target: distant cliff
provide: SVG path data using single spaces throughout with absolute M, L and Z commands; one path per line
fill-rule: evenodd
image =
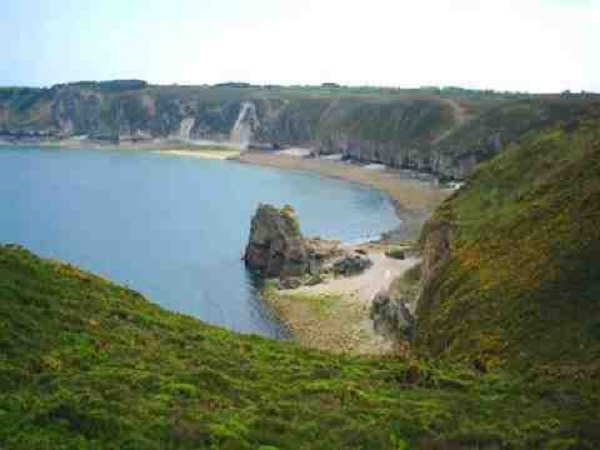
M 465 178 L 479 162 L 489 159 L 531 129 L 543 128 L 556 122 L 573 120 L 585 112 L 596 111 L 600 117 L 600 95 L 538 96 L 471 91 L 458 89 L 433 89 L 399 90 L 370 88 L 254 86 L 234 83 L 215 86 L 153 86 L 137 79 L 105 82 L 86 82 L 58 85 L 48 88 L 0 88 L 0 140 L 59 139 L 75 136 L 84 136 L 92 140 L 115 142 L 146 140 L 154 138 L 233 140 L 245 145 L 255 144 L 273 146 L 308 145 L 323 153 L 341 153 L 354 159 L 431 172 L 443 177 Z

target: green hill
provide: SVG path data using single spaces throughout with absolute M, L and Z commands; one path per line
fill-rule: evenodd
M 592 434 L 597 416 L 597 395 L 576 400 L 557 387 L 503 373 L 483 374 L 461 366 L 398 361 L 393 359 L 361 359 L 303 350 L 294 344 L 238 335 L 159 308 L 134 292 L 64 264 L 40 259 L 20 247 L 0 246 L 0 449 L 19 449 L 404 449 L 593 448 L 596 436 Z
M 254 136 L 260 142 L 317 143 L 323 151 L 340 151 L 357 159 L 432 171 L 443 176 L 463 178 L 485 159 L 471 178 L 438 209 L 422 233 L 423 260 L 415 348 L 419 360 L 368 359 L 303 350 L 295 344 L 232 333 L 159 308 L 137 293 L 59 262 L 40 259 L 27 251 L 13 246 L 0 247 L 0 449 L 447 449 L 549 448 L 554 449 L 595 449 L 600 444 L 600 244 L 600 103 L 595 96 L 548 96 L 506 95 L 458 90 L 405 91 L 331 86 L 294 88 L 248 86 L 236 83 L 213 87 L 153 86 L 134 80 L 101 83 L 85 82 L 44 89 L 0 88 L 0 135 L 11 138 L 56 137 L 87 133 L 98 139 L 119 139 L 139 132 L 152 136 L 176 135 L 185 119 L 194 137 L 226 137 L 238 117 L 242 102 L 252 102 L 261 125 Z
M 433 356 L 464 360 L 484 368 L 504 366 L 530 370 L 574 382 L 600 377 L 600 123 L 595 119 L 583 119 L 537 132 L 531 132 L 490 162 L 481 166 L 462 188 L 439 208 L 424 230 L 424 290 L 419 302 L 418 346 L 422 352 Z

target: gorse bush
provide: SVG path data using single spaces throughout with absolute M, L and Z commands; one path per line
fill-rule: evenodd
M 506 373 L 482 375 L 464 366 L 353 357 L 305 350 L 292 343 L 239 335 L 200 322 L 184 315 L 167 312 L 131 291 L 62 263 L 40 259 L 20 248 L 0 246 L 0 447 L 7 449 L 248 449 L 267 448 L 290 449 L 336 449 L 461 448 L 496 448 L 503 443 L 519 449 L 570 440 L 585 448 L 586 440 L 579 435 L 585 419 L 535 384 Z
M 583 121 L 575 126 L 571 124 L 531 133 L 492 161 L 482 166 L 460 191 L 441 206 L 424 230 L 425 247 L 443 246 L 434 230 L 443 230 L 448 237 L 448 255 L 443 265 L 429 282 L 420 303 L 419 341 L 421 349 L 431 354 L 470 359 L 482 358 L 493 364 L 531 365 L 566 376 L 589 377 L 599 373 L 600 343 L 591 331 L 600 323 L 600 143 L 599 121 Z

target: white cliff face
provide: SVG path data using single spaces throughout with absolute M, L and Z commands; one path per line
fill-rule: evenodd
M 68 119 L 64 120 L 59 120 L 60 130 L 61 134 L 65 136 L 69 136 L 73 133 L 74 127 L 73 121 L 71 119 Z
M 194 118 L 190 118 L 189 117 L 183 119 L 180 124 L 179 133 L 179 139 L 184 140 L 188 140 L 190 139 L 191 131 L 195 123 L 195 119 Z
M 230 136 L 231 141 L 239 144 L 244 149 L 248 148 L 254 133 L 260 125 L 256 110 L 255 103 L 246 101 L 241 104 L 240 112 L 236 121 L 231 131 Z

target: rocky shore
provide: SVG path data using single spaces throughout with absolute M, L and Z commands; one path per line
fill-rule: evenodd
M 453 188 L 442 188 L 432 179 L 423 178 L 410 172 L 393 169 L 383 166 L 373 167 L 345 162 L 333 157 L 315 158 L 302 153 L 249 151 L 240 154 L 240 163 L 261 165 L 286 170 L 312 171 L 321 175 L 359 183 L 379 190 L 389 195 L 402 222 L 401 227 L 384 234 L 379 242 L 344 248 L 368 257 L 370 263 L 352 276 L 331 276 L 331 272 L 324 274 L 310 274 L 301 281 L 277 278 L 266 282 L 263 297 L 290 331 L 295 340 L 302 346 L 339 353 L 366 354 L 393 354 L 407 358 L 411 351 L 408 340 L 414 327 L 414 295 L 407 295 L 406 285 L 411 273 L 421 262 L 414 252 L 408 258 L 399 260 L 389 256 L 390 246 L 398 243 L 402 245 L 418 239 L 422 226 L 439 204 L 453 192 Z
M 287 205 L 281 208 L 263 204 L 259 206 L 252 219 L 249 239 L 244 256 L 247 267 L 264 279 L 263 297 L 290 331 L 295 340 L 303 346 L 340 353 L 379 354 L 397 351 L 397 345 L 388 335 L 378 333 L 370 315 L 372 301 L 379 292 L 387 292 L 393 281 L 419 261 L 413 257 L 405 257 L 404 252 L 388 253 L 386 245 L 370 243 L 357 246 L 342 246 L 339 242 L 305 238 L 300 231 L 300 224 L 293 208 Z

